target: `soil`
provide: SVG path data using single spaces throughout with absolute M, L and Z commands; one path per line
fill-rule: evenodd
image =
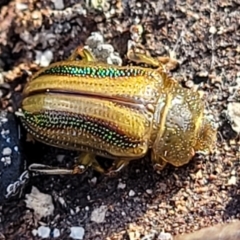
M 1 7 L 0 16 L 0 69 L 2 69 L 3 83 L 12 86 L 7 90 L 10 95 L 20 94 L 24 85 L 33 73 L 38 69 L 42 60 L 36 63 L 37 52 L 45 58 L 48 50 L 52 55 L 51 62 L 64 59 L 79 45 L 84 45 L 88 37 L 96 31 L 102 34 L 106 43 L 111 44 L 122 59 L 124 64 L 129 63 L 126 57 L 129 40 L 137 40 L 153 56 L 174 56 L 179 62 L 179 66 L 169 73 L 186 88 L 197 88 L 204 93 L 208 110 L 214 117 L 218 130 L 218 139 L 213 153 L 206 156 L 196 155 L 190 163 L 182 167 L 178 168 L 169 165 L 160 172 L 154 171 L 149 156 L 133 162 L 114 177 L 106 177 L 89 169 L 84 175 L 71 176 L 32 176 L 20 198 L 6 202 L 0 209 L 0 239 L 43 239 L 34 233 L 41 226 L 60 230 L 60 236 L 54 238 L 54 233 L 48 239 L 70 239 L 70 227 L 78 226 L 84 229 L 84 239 L 92 240 L 109 239 L 162 239 L 160 233 L 165 232 L 175 237 L 181 234 L 193 232 L 206 227 L 238 220 L 240 215 L 239 180 L 240 165 L 239 160 L 239 133 L 233 130 L 227 111 L 230 100 L 236 102 L 240 99 L 237 94 L 240 71 L 240 0 L 195 1 L 191 0 L 136 1 L 134 0 L 92 1 L 93 6 L 74 0 L 68 1 L 54 0 L 32 1 L 14 0 Z M 38 162 L 71 167 L 77 153 L 54 148 L 38 143 L 27 142 L 23 136 L 23 154 L 29 163 Z M 30 193 L 33 186 L 43 193 L 50 195 L 53 199 L 54 213 L 38 220 L 33 210 L 28 208 L 25 203 L 26 195 Z M 1 108 L 14 112 L 17 106 L 4 92 L 1 99 Z M 101 205 L 105 210 L 100 220 L 91 213 L 101 210 Z M 102 3 L 102 9 L 98 10 L 94 8 L 96 2 Z M 133 27 L 138 27 L 139 35 L 134 33 Z

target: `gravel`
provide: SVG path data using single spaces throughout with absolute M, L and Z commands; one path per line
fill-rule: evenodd
M 218 127 L 218 141 L 212 154 L 207 156 L 197 155 L 188 165 L 178 168 L 167 166 L 161 173 L 154 172 L 148 156 L 132 163 L 115 177 L 106 177 L 90 170 L 80 176 L 33 176 L 26 188 L 22 198 L 4 204 L 0 209 L 0 229 L 2 239 L 41 239 L 37 234 L 34 238 L 32 231 L 43 225 L 52 229 L 58 229 L 61 235 L 54 239 L 70 239 L 73 227 L 77 227 L 78 237 L 90 240 L 104 239 L 108 240 L 127 239 L 160 239 L 161 235 L 181 239 L 181 234 L 193 233 L 196 237 L 199 229 L 235 221 L 240 218 L 239 179 L 240 168 L 239 163 L 240 144 L 238 127 L 236 129 L 236 118 L 227 112 L 232 103 L 239 104 L 238 85 L 240 66 L 240 36 L 239 32 L 240 18 L 240 3 L 236 0 L 195 1 L 189 0 L 185 1 L 175 0 L 151 1 L 123 0 L 103 1 L 102 6 L 80 4 L 76 1 L 54 1 L 50 0 L 36 1 L 13 0 L 0 10 L 0 66 L 5 84 L 11 85 L 7 92 L 0 85 L 1 99 L 0 106 L 5 109 L 15 111 L 13 96 L 21 92 L 23 86 L 30 77 L 39 67 L 36 63 L 44 65 L 55 61 L 65 59 L 77 45 L 86 45 L 87 38 L 98 32 L 103 36 L 104 41 L 98 36 L 100 44 L 109 44 L 101 49 L 112 54 L 112 61 L 127 64 L 126 54 L 133 41 L 136 48 L 140 51 L 144 49 L 154 56 L 172 56 L 177 59 L 178 65 L 170 73 L 182 86 L 203 91 L 208 111 L 213 114 L 215 122 Z M 39 162 L 67 167 L 73 166 L 76 153 L 53 148 L 39 143 L 28 142 L 23 138 L 25 147 L 23 153 L 29 162 Z M 31 192 L 33 185 L 41 192 L 52 196 L 54 211 L 50 215 L 37 218 L 33 210 L 29 210 L 25 202 L 26 195 Z M 104 214 L 104 221 L 91 221 L 92 213 L 102 206 L 106 207 Z M 64 156 L 59 162 L 56 156 Z M 212 233 L 217 236 L 220 229 Z M 230 236 L 223 235 L 225 240 Z M 232 231 L 239 229 L 235 227 Z

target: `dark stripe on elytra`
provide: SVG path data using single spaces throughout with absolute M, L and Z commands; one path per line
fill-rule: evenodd
M 85 77 L 87 76 L 98 79 L 99 78 L 103 78 L 108 77 L 116 79 L 116 78 L 121 77 L 135 77 L 144 75 L 146 72 L 145 70 L 137 68 L 131 68 L 121 69 L 113 67 L 103 67 L 99 68 L 99 67 L 78 66 L 72 66 L 61 65 L 57 66 L 51 67 L 42 72 L 38 75 L 35 78 L 39 76 L 46 75 L 60 75 Z
M 62 129 L 71 128 L 77 131 L 81 130 L 87 134 L 93 135 L 114 146 L 122 148 L 133 148 L 137 147 L 140 141 L 136 139 L 132 139 L 114 126 L 110 123 L 105 121 L 100 122 L 100 121 L 91 117 L 87 116 L 83 116 L 79 114 L 55 111 L 46 111 L 32 114 L 24 110 L 24 117 L 27 125 L 31 125 L 32 129 L 36 128 L 40 129 L 39 130 L 38 134 L 41 135 L 41 131 L 48 129 L 54 130 L 58 130 Z
M 108 152 L 107 150 L 95 148 L 98 146 L 92 146 L 84 145 L 83 143 L 73 142 L 69 142 L 68 140 L 64 139 L 57 139 L 55 135 L 53 139 L 45 134 L 40 135 L 38 132 L 38 129 L 34 128 L 32 128 L 32 126 L 27 124 L 24 120 L 22 123 L 25 128 L 36 140 L 52 146 L 69 150 L 86 151 L 96 153 L 97 155 L 112 159 L 115 159 L 116 157 Z
M 136 99 L 128 97 L 124 97 L 101 95 L 100 94 L 88 93 L 80 91 L 73 90 L 53 89 L 39 89 L 28 92 L 28 93 L 23 95 L 24 98 L 40 94 L 60 94 L 72 96 L 77 96 L 89 98 L 94 99 L 106 100 L 118 103 L 121 105 L 125 105 L 125 106 L 137 109 L 139 109 L 139 104 L 143 104 L 144 102 L 139 99 Z

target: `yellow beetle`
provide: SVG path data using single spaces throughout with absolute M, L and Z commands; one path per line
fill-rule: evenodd
M 162 64 L 152 57 L 135 53 L 129 55 L 131 60 L 150 64 L 158 68 L 149 68 L 134 66 L 118 66 L 101 63 L 95 60 L 91 53 L 87 49 L 77 48 L 67 61 L 56 62 L 36 73 L 26 85 L 23 94 L 22 106 L 20 116 L 23 123 L 30 134 L 37 140 L 56 147 L 81 151 L 78 166 L 72 171 L 76 173 L 83 172 L 88 166 L 92 166 L 95 170 L 105 173 L 112 173 L 118 171 L 132 160 L 142 158 L 150 149 L 152 162 L 157 169 L 162 169 L 167 162 L 177 167 L 188 163 L 197 151 L 209 152 L 216 141 L 216 130 L 206 116 L 204 112 L 204 103 L 199 93 L 185 88 L 167 75 Z M 102 168 L 95 158 L 96 154 L 114 160 L 112 167 L 107 170 Z M 54 173 L 65 173 L 52 168 L 45 168 L 40 165 L 33 164 L 30 169 Z

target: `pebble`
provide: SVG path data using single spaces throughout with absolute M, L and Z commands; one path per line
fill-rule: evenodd
M 98 208 L 94 209 L 91 215 L 91 221 L 98 223 L 100 223 L 104 222 L 106 213 L 108 209 L 109 208 L 105 205 L 103 205 Z
M 1 158 L 1 162 L 3 162 L 5 166 L 12 164 L 11 163 L 11 157 L 7 156 L 9 157 L 3 157 Z
M 132 189 L 131 191 L 130 189 L 129 194 L 130 197 L 135 196 L 135 193 Z
M 93 185 L 95 185 L 97 183 L 97 179 L 98 178 L 94 177 L 90 180 Z
M 32 234 L 34 237 L 37 236 L 38 232 L 36 229 L 33 229 L 32 232 Z
M 110 54 L 114 52 L 114 49 L 112 45 L 108 44 L 100 44 L 100 46 L 99 44 L 94 52 L 95 53 L 97 58 L 103 59 L 107 59 L 107 58 Z
M 157 239 L 158 240 L 173 240 L 173 236 L 169 233 L 161 232 Z
M 35 238 L 37 235 L 43 239 L 52 237 L 50 236 L 51 234 L 53 238 L 58 238 L 60 236 L 60 232 L 59 229 L 55 228 L 54 228 L 52 232 L 51 229 L 49 227 L 43 226 L 41 226 L 37 229 L 32 230 L 32 233 Z
M 64 5 L 63 0 L 52 0 L 52 1 L 54 4 L 55 9 L 60 10 L 64 9 Z
M 209 29 L 209 33 L 214 34 L 218 31 L 217 30 L 215 26 L 211 26 Z
M 4 115 L 0 115 L 0 121 L 1 123 L 5 123 L 8 122 L 7 116 L 6 118 Z M 3 128 L 1 134 L 5 135 L 9 134 L 9 131 L 7 130 L 3 130 Z M 4 132 L 3 133 L 3 131 L 4 131 Z
M 27 207 L 34 210 L 34 214 L 37 219 L 39 220 L 43 217 L 49 216 L 49 215 L 53 214 L 54 210 L 54 206 L 52 201 L 52 197 L 50 195 L 42 193 L 35 187 L 33 186 L 30 194 L 26 194 L 26 201 L 25 199 L 26 205 Z
M 228 181 L 228 185 L 236 185 L 237 184 L 237 180 L 236 176 L 231 176 L 229 180 Z
M 63 162 L 63 161 L 65 157 L 65 155 L 63 154 L 58 154 L 56 157 L 58 162 Z
M 117 188 L 120 189 L 125 189 L 126 185 L 125 183 L 119 182 Z
M 80 210 L 81 210 L 79 206 L 76 206 L 75 210 L 76 214 L 80 212 Z
M 60 236 L 60 230 L 56 228 L 54 228 L 53 233 L 53 237 L 56 238 Z
M 194 82 L 190 80 L 188 80 L 187 82 L 186 80 L 185 86 L 188 88 L 193 88 L 194 84 Z
M 232 129 L 239 134 L 240 132 L 240 103 L 236 102 L 230 102 L 232 103 L 228 103 L 226 114 L 227 117 L 230 122 Z
M 103 36 L 98 32 L 93 32 L 89 38 L 87 39 L 85 44 L 89 46 L 92 49 L 96 48 L 98 45 L 103 43 L 104 41 Z
M 49 238 L 50 236 L 51 229 L 49 227 L 41 226 L 40 226 L 37 231 L 39 237 L 44 238 Z
M 58 197 L 58 200 L 60 204 L 64 207 L 68 207 L 67 206 L 65 199 L 62 197 Z
M 151 195 L 153 192 L 153 190 L 151 189 L 147 189 L 146 192 L 147 194 Z
M 95 58 L 99 60 L 107 63 L 121 66 L 122 64 L 122 60 L 118 53 L 116 52 L 114 52 L 114 47 L 111 45 L 107 43 L 104 43 L 104 39 L 102 35 L 98 32 L 93 32 L 90 37 L 86 40 L 86 44 L 85 49 L 87 49 L 91 52 L 92 52 Z
M 2 152 L 3 157 L 4 156 L 8 156 L 11 155 L 12 151 L 11 148 L 7 147 L 5 147 Z
M 49 66 L 49 65 L 53 58 L 53 54 L 51 50 L 47 50 L 43 52 L 39 51 L 35 51 L 36 55 L 35 63 L 40 65 L 41 67 L 45 67 Z
M 17 10 L 22 11 L 27 10 L 28 9 L 28 5 L 23 3 L 16 3 L 15 7 L 16 7 Z
M 155 236 L 157 234 L 151 233 L 149 234 L 148 234 L 141 238 L 141 240 L 152 240 L 156 239 Z
M 122 59 L 115 53 L 110 53 L 109 57 L 107 59 L 107 63 L 109 64 L 121 66 L 122 64 Z
M 75 211 L 72 209 L 70 209 L 70 214 L 74 216 L 75 215 Z
M 77 240 L 82 240 L 84 236 L 85 232 L 85 229 L 82 227 L 78 227 L 74 226 L 76 227 L 72 227 L 70 228 L 71 234 L 70 232 L 70 237 Z
M 204 78 L 208 77 L 209 73 L 208 71 L 201 71 L 197 73 L 197 76 L 200 77 Z

